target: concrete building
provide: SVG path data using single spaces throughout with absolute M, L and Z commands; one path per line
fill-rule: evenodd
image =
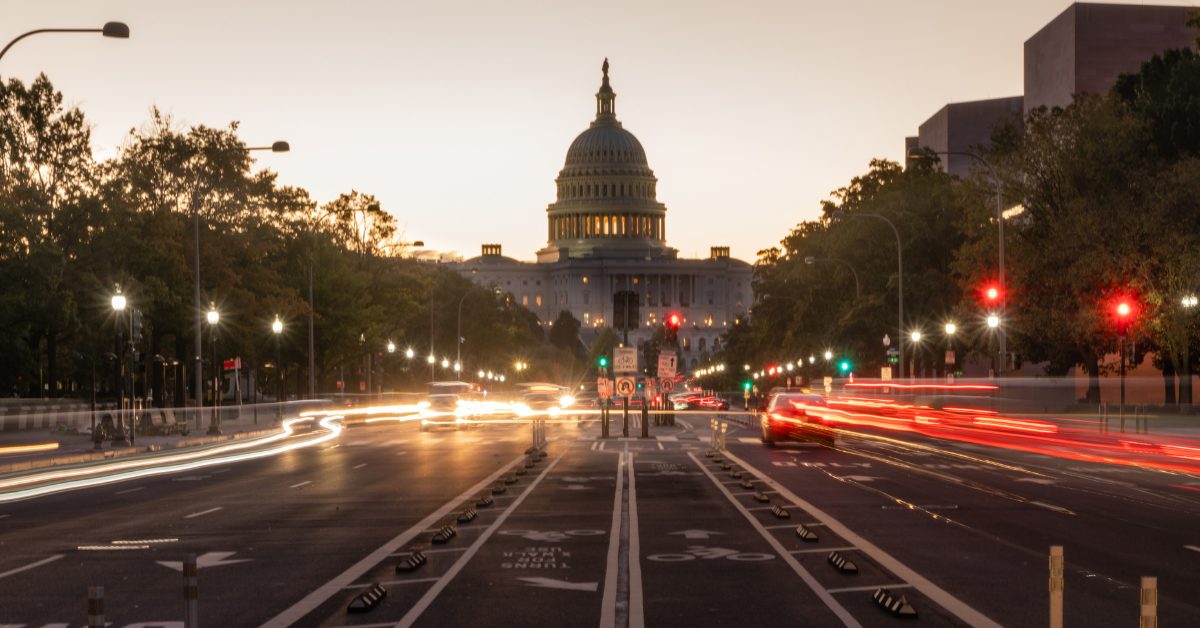
M 948 104 L 919 126 L 919 136 L 905 138 L 906 152 L 913 144 L 939 151 L 966 151 L 973 147 L 990 146 L 990 130 L 997 121 L 1039 106 L 1067 106 L 1075 93 L 1106 94 L 1120 74 L 1138 71 L 1142 63 L 1166 49 L 1192 46 L 1196 31 L 1185 26 L 1187 7 L 1083 3 L 1074 3 L 1024 43 L 1024 96 Z M 970 171 L 971 158 L 963 156 L 942 157 L 943 168 L 952 174 L 964 176 Z
M 481 255 L 452 265 L 479 284 L 504 290 L 538 315 L 547 326 L 565 309 L 583 324 L 582 339 L 587 344 L 606 327 L 612 327 L 613 293 L 626 290 L 638 293 L 640 312 L 639 330 L 630 333 L 631 344 L 650 336 L 654 327 L 669 313 L 678 313 L 683 320 L 678 333 L 683 371 L 697 366 L 704 355 L 719 348 L 719 336 L 752 305 L 751 264 L 729 257 L 729 247 L 713 246 L 707 259 L 681 259 L 667 243 L 666 206 L 656 199 L 656 179 L 640 142 L 615 118 L 615 94 L 610 86 L 606 59 L 594 122 L 570 144 L 564 166 L 557 176 L 557 199 L 547 207 L 547 246 L 536 253 L 536 262 L 523 262 L 503 255 L 501 244 L 482 244 Z

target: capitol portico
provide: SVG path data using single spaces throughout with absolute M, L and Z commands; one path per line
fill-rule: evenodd
M 706 259 L 680 259 L 666 241 L 666 206 L 656 199 L 656 180 L 640 141 L 615 118 L 615 100 L 605 60 L 594 122 L 571 143 L 564 166 L 557 178 L 557 200 L 547 207 L 548 245 L 537 252 L 537 262 L 523 262 L 503 255 L 501 244 L 483 244 L 481 255 L 455 264 L 455 269 L 479 283 L 506 291 L 540 317 L 543 325 L 548 325 L 567 309 L 582 323 L 581 338 L 587 344 L 612 323 L 613 293 L 629 290 L 639 294 L 639 331 L 630 332 L 630 344 L 649 337 L 654 327 L 671 311 L 684 318 L 678 333 L 682 365 L 694 369 L 703 355 L 719 348 L 719 337 L 753 302 L 750 264 L 730 257 L 728 247 L 712 246 Z

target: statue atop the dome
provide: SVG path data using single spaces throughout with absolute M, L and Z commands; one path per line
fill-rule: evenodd
M 602 66 L 602 70 L 604 78 L 608 78 L 609 63 L 606 57 Z

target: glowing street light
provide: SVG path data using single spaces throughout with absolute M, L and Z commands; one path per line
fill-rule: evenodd
M 410 347 L 406 352 L 406 357 L 410 359 L 414 357 L 414 352 Z
M 441 363 L 442 368 L 447 368 L 449 367 L 449 363 L 448 359 L 443 359 Z
M 945 327 L 946 332 L 948 335 L 952 335 L 956 332 L 956 328 L 955 324 L 951 323 L 947 323 Z
M 827 360 L 831 360 L 833 356 L 831 351 L 826 351 L 824 354 L 824 358 Z
M 913 331 L 911 335 L 913 342 L 919 342 L 921 338 L 921 336 L 920 332 Z
M 987 323 L 990 328 L 997 328 L 999 325 L 999 317 L 995 315 L 989 315 L 987 319 Z
M 433 355 L 429 355 L 427 359 L 427 362 L 432 365 L 435 363 L 435 358 Z

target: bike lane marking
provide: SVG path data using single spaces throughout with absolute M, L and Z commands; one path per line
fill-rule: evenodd
M 855 533 L 843 524 L 812 504 L 800 498 L 769 475 L 748 464 L 744 460 L 724 450 L 721 455 L 778 489 L 780 496 L 810 514 L 830 530 L 890 571 L 901 581 L 905 582 L 963 621 L 975 628 L 1003 628 L 999 624 L 974 609 L 920 575 L 910 568 Z
M 862 628 L 861 624 L 797 561 L 772 533 L 765 529 L 755 516 L 748 510 L 692 452 L 688 452 L 688 456 L 696 463 L 728 499 L 744 516 L 777 553 L 843 623 L 848 628 Z M 745 469 L 763 478 L 766 476 L 737 461 Z M 726 452 L 721 453 L 731 460 L 735 458 Z

